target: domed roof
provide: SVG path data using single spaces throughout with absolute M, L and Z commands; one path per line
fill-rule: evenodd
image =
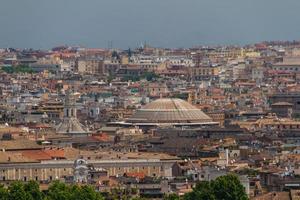
M 212 122 L 212 119 L 204 113 L 199 109 L 185 101 L 181 99 L 169 98 L 162 98 L 164 99 L 159 99 L 152 102 L 148 104 L 144 107 L 137 110 L 133 116 L 127 120 L 127 122 L 150 123 L 195 123 L 208 122 Z

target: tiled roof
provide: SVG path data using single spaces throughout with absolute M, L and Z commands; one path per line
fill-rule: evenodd
M 44 150 L 43 150 L 46 154 L 53 158 L 65 158 L 65 153 L 64 149 L 46 149 Z
M 45 151 L 39 150 L 33 150 L 31 151 L 26 151 L 22 152 L 22 155 L 27 158 L 39 161 L 44 160 L 50 160 L 52 159 L 51 156 L 44 152 Z
M 132 173 L 129 172 L 125 174 L 127 175 L 125 176 L 132 177 L 133 177 L 141 179 L 145 178 L 145 174 L 141 172 L 130 172 Z
M 18 139 L 16 140 L 12 140 L 6 141 L 0 140 L 0 147 L 1 149 L 10 150 L 16 150 L 33 149 L 41 149 L 42 147 L 40 145 L 36 144 L 36 142 L 25 139 Z
M 36 162 L 36 160 L 28 158 L 29 157 L 24 157 L 21 153 L 5 152 L 0 152 L 0 163 L 17 163 L 32 162 Z

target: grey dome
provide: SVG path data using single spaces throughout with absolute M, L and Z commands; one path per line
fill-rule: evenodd
M 212 122 L 212 119 L 199 109 L 187 102 L 181 99 L 163 98 L 162 99 L 158 99 L 148 104 L 144 107 L 137 110 L 135 114 L 127 120 L 127 122 L 134 123 L 195 123 Z

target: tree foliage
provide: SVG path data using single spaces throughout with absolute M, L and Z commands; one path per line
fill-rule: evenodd
M 214 191 L 214 195 L 216 196 L 216 199 L 233 200 L 247 200 L 248 198 L 246 192 L 245 194 L 245 189 L 241 183 L 240 182 L 237 176 L 235 175 L 230 174 L 230 175 L 218 177 L 215 181 L 212 182 L 212 186 Z
M 0 200 L 8 200 L 8 196 L 9 194 L 7 189 L 2 185 L 0 185 Z
M 25 191 L 25 187 L 23 183 L 19 181 L 12 183 L 8 188 L 9 193 L 8 196 L 8 200 L 33 200 L 32 196 L 28 193 Z
M 30 196 L 31 199 L 36 200 L 43 200 L 44 198 L 43 194 L 40 190 L 39 188 L 39 184 L 38 183 L 34 181 L 32 181 L 28 182 L 28 183 L 24 185 L 24 189 L 26 193 Z
M 168 194 L 170 195 L 165 195 L 163 199 L 164 200 L 180 200 L 180 197 L 176 194 Z
M 227 200 L 248 200 L 248 197 L 243 186 L 236 175 L 228 174 L 230 175 L 221 176 L 216 179 L 216 180 L 208 182 L 201 182 L 196 185 L 192 192 L 185 194 L 184 199 L 185 200 L 220 200 L 218 199 Z
M 32 181 L 25 183 L 18 181 L 10 184 L 7 188 L 1 185 L 0 186 L 0 200 L 104 200 L 104 197 L 91 186 L 87 185 L 82 186 L 76 185 L 68 185 L 64 183 L 56 181 L 51 184 L 46 192 L 41 191 L 37 182 Z M 229 174 L 229 175 L 219 177 L 211 182 L 206 181 L 200 182 L 194 187 L 192 192 L 188 193 L 181 197 L 175 194 L 165 195 L 163 199 L 166 200 L 218 200 L 248 200 L 248 197 L 243 186 L 236 175 Z M 131 198 L 137 194 L 127 189 L 115 188 L 108 194 L 107 199 L 138 200 L 143 200 L 139 197 Z
M 26 65 L 21 65 L 13 67 L 9 66 L 5 66 L 1 68 L 4 72 L 12 74 L 13 73 L 34 73 L 34 70 L 30 67 Z
M 124 75 L 124 78 L 123 76 L 122 81 L 128 81 L 130 80 L 135 82 L 140 80 L 142 79 L 146 79 L 148 81 L 153 81 L 159 78 L 159 75 L 155 74 L 157 73 L 151 72 L 144 72 L 140 75 Z
M 31 181 L 27 183 L 22 182 L 18 181 L 12 183 L 6 188 L 0 185 L 0 200 L 105 200 L 100 193 L 96 191 L 93 187 L 86 185 L 82 186 L 74 185 L 67 185 L 58 181 L 56 181 L 49 186 L 48 191 L 44 192 L 41 191 L 37 182 Z

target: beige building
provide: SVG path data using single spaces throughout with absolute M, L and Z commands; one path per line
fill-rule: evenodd
M 73 176 L 74 165 L 74 161 L 64 160 L 52 160 L 48 161 L 19 163 L 10 163 L 10 161 L 4 164 L 0 164 L 0 182 L 19 180 L 26 181 L 32 180 L 39 181 L 49 181 L 63 179 L 68 176 Z M 172 168 L 176 161 L 176 160 L 145 159 L 129 159 L 127 160 L 88 160 L 87 163 L 94 166 L 92 167 L 105 169 L 108 173 L 108 176 L 113 176 L 122 175 L 125 173 L 143 173 L 147 176 L 168 177 L 172 177 Z
M 169 93 L 169 91 L 167 86 L 164 82 L 163 84 L 157 83 L 149 83 L 145 88 L 146 92 L 149 97 L 161 97 L 159 96 L 166 97 Z
M 81 58 L 76 61 L 76 66 L 75 68 L 78 73 L 87 74 L 103 74 L 104 63 L 103 59 L 99 58 Z
M 194 80 L 204 80 L 213 79 L 213 78 L 218 76 L 219 72 L 219 67 L 201 66 L 203 67 L 193 67 L 189 68 L 189 76 Z

